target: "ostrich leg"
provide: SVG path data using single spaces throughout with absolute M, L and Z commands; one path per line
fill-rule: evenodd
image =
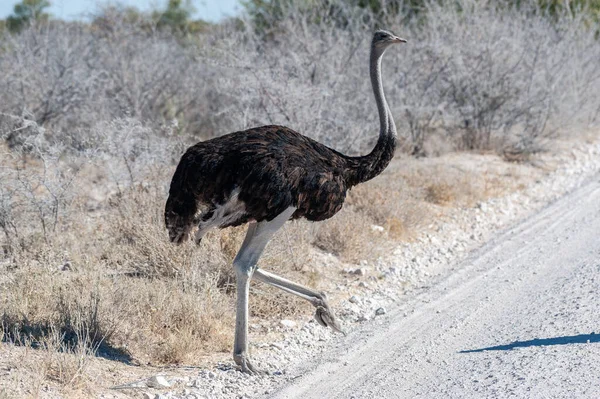
M 294 212 L 296 208 L 290 207 L 269 222 L 251 223 L 249 225 L 247 233 L 242 245 L 233 263 L 233 266 L 236 273 L 237 297 L 236 312 L 236 324 L 233 356 L 236 364 L 240 366 L 242 371 L 248 373 L 254 373 L 258 372 L 254 366 L 250 362 L 248 354 L 248 312 L 249 284 L 256 267 L 258 260 L 267 244 L 277 230 L 281 228 Z
M 316 309 L 315 318 L 323 327 L 330 327 L 335 331 L 346 335 L 328 304 L 325 292 L 319 292 L 258 268 L 254 272 L 254 278 L 257 280 L 280 289 L 289 293 L 300 297 L 310 302 Z

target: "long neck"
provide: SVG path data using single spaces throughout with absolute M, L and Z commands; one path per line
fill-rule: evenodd
M 381 62 L 383 51 L 372 45 L 370 60 L 370 76 L 374 94 L 378 110 L 380 122 L 380 128 L 379 137 L 376 146 L 368 155 L 349 158 L 350 162 L 347 180 L 350 186 L 370 180 L 380 174 L 387 166 L 393 157 L 396 146 L 396 128 L 384 94 L 382 81 L 381 66 Z

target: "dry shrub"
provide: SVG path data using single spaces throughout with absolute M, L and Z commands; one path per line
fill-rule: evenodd
M 425 187 L 425 201 L 438 205 L 447 205 L 451 203 L 455 199 L 454 188 L 450 185 L 444 182 L 439 182 L 433 183 Z
M 226 259 L 219 249 L 218 237 L 210 236 L 203 240 L 199 247 L 189 241 L 178 247 L 169 242 L 164 222 L 163 209 L 166 194 L 159 189 L 138 186 L 111 200 L 113 207 L 109 215 L 104 218 L 106 223 L 103 227 L 111 243 L 104 248 L 104 252 L 101 256 L 109 268 L 141 277 L 162 277 L 173 278 L 186 276 L 192 272 L 201 271 L 211 275 L 219 267 L 226 263 Z
M 358 262 L 366 258 L 375 258 L 379 253 L 378 244 L 382 243 L 382 234 L 373 229 L 371 219 L 363 214 L 354 211 L 349 207 L 345 207 L 334 217 L 320 224 L 314 240 L 313 245 L 322 250 L 340 257 L 343 261 Z
M 506 147 L 502 152 L 502 156 L 503 160 L 507 162 L 520 163 L 526 163 L 531 161 L 533 156 L 535 152 L 527 149 L 522 149 L 511 147 Z
M 40 341 L 25 337 L 17 343 L 20 347 L 18 351 L 12 351 L 5 354 L 2 364 L 12 371 L 13 379 L 8 385 L 0 386 L 0 397 L 12 398 L 23 397 L 26 392 L 28 397 L 36 397 L 45 396 L 51 393 L 50 384 L 56 384 L 60 389 L 61 393 L 60 397 L 70 397 L 75 398 L 92 396 L 88 384 L 94 379 L 90 374 L 90 368 L 94 355 L 93 350 L 85 343 L 78 345 L 74 348 L 65 346 L 62 335 L 58 331 L 53 331 Z M 14 352 L 20 352 L 20 356 L 14 356 Z
M 215 289 L 213 293 L 209 287 L 214 285 L 214 282 L 205 282 L 206 287 L 195 292 L 182 292 L 182 285 L 165 282 L 156 284 L 154 295 L 142 295 L 142 305 L 136 309 L 138 318 L 146 314 L 147 329 L 148 335 L 154 339 L 148 343 L 147 351 L 151 361 L 166 364 L 197 363 L 204 353 L 211 352 L 227 352 L 231 350 L 234 326 L 233 302 Z
M 390 238 L 397 241 L 407 241 L 410 237 L 410 230 L 402 220 L 394 217 L 390 217 L 387 222 L 385 226 L 387 231 Z
M 389 216 L 390 216 L 388 202 L 391 198 L 395 198 L 391 192 L 393 191 L 377 185 L 368 183 L 353 188 L 348 194 L 348 196 L 346 204 L 350 206 L 356 211 L 370 218 L 374 224 L 383 225 Z
M 452 2 L 422 1 L 422 17 L 411 20 L 389 14 L 385 17 L 356 9 L 356 2 L 337 2 L 335 8 L 349 16 L 343 25 L 317 14 L 330 8 L 330 0 L 315 0 L 307 15 L 305 1 L 288 1 L 289 12 L 267 38 L 244 16 L 233 23 L 225 23 L 184 39 L 160 30 L 149 30 L 113 12 L 102 17 L 111 28 L 110 33 L 84 23 L 33 24 L 18 34 L 5 36 L 5 45 L 0 56 L 0 70 L 8 71 L 0 76 L 0 112 L 21 115 L 27 109 L 27 119 L 54 130 L 59 140 L 79 150 L 88 148 L 88 130 L 99 123 L 130 117 L 154 126 L 153 138 L 161 135 L 161 126 L 174 125 L 176 133 L 205 138 L 262 124 L 286 124 L 344 152 L 356 153 L 371 149 L 377 126 L 377 115 L 371 96 L 367 64 L 370 36 L 373 30 L 384 25 L 410 38 L 409 44 L 385 56 L 384 75 L 390 107 L 406 143 L 401 148 L 413 155 L 432 155 L 430 148 L 503 150 L 508 145 L 531 149 L 561 128 L 597 123 L 600 106 L 598 71 L 600 56 L 596 40 L 597 24 L 586 20 L 583 13 L 557 15 L 551 18 L 533 1 L 512 2 L 516 6 L 494 6 L 498 2 L 463 0 Z M 440 137 L 447 145 L 429 145 Z M 23 141 L 13 133 L 11 143 Z M 167 67 L 163 60 L 173 60 Z
M 392 164 L 390 169 L 384 172 L 381 178 L 353 188 L 348 197 L 347 204 L 358 213 L 368 217 L 370 224 L 384 227 L 389 237 L 394 240 L 404 241 L 409 240 L 418 232 L 419 227 L 426 223 L 429 211 L 420 202 L 414 199 L 414 189 L 408 186 L 405 178 L 395 170 L 396 166 L 401 164 L 401 160 Z
M 5 338 L 17 343 L 26 337 L 41 343 L 55 331 L 60 334 L 62 346 L 75 349 L 82 345 L 109 358 L 130 360 L 143 363 L 165 363 L 198 362 L 206 351 L 221 351 L 229 349 L 233 324 L 233 308 L 229 298 L 214 288 L 214 282 L 190 275 L 184 280 L 168 280 L 135 278 L 124 275 L 107 275 L 87 271 L 84 275 L 68 272 L 53 275 L 47 271 L 33 275 L 29 269 L 26 273 L 15 273 L 11 282 L 4 284 L 6 294 L 2 299 L 2 321 Z M 91 290 L 93 294 L 89 296 L 80 294 Z
M 95 280 L 87 276 L 74 275 L 64 276 L 55 272 L 26 268 L 29 270 L 20 270 L 12 275 L 12 280 L 3 284 L 8 291 L 2 298 L 2 328 L 6 339 L 19 342 L 23 337 L 41 341 L 52 334 L 61 334 L 64 346 L 76 348 L 81 345 L 92 347 L 99 347 L 109 340 L 115 328 L 116 320 L 111 314 L 108 302 L 103 296 Z
M 56 331 L 52 331 L 51 334 L 44 339 L 41 345 L 44 355 L 43 367 L 45 371 L 45 378 L 56 382 L 61 386 L 74 390 L 78 390 L 84 388 L 89 377 L 86 373 L 92 358 L 95 354 L 95 346 L 84 340 L 80 341 L 75 347 L 65 345 L 64 335 Z
M 258 317 L 253 322 L 268 320 L 277 320 L 287 318 L 292 318 L 300 316 L 304 317 L 310 315 L 314 310 L 313 306 L 303 299 L 299 298 L 275 288 L 259 282 L 253 282 L 251 287 L 250 304 L 250 309 L 251 317 Z M 285 275 L 284 277 L 299 283 L 315 288 L 315 286 L 303 281 L 304 277 L 299 279 Z

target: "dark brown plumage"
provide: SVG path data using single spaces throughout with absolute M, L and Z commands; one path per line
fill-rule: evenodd
M 196 144 L 188 149 L 182 157 L 173 177 L 165 210 L 165 221 L 173 239 L 179 236 L 180 241 L 184 239 L 179 233 L 184 232 L 188 233 L 193 226 L 198 208 L 204 206 L 205 210 L 198 221 L 211 217 L 216 207 L 225 203 L 235 188 L 239 189 L 239 200 L 245 204 L 245 212 L 221 227 L 237 226 L 252 221 L 269 221 L 291 206 L 297 208 L 293 215 L 293 219 L 304 217 L 312 222 L 330 218 L 341 209 L 348 189 L 379 174 L 392 159 L 395 147 L 395 140 L 388 140 L 378 144 L 372 153 L 365 157 L 348 157 L 284 126 L 264 126 L 230 134 Z

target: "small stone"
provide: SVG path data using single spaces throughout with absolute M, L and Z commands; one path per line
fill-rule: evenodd
M 152 388 L 171 387 L 172 384 L 163 376 L 159 375 L 151 377 L 147 381 L 147 386 Z
M 283 319 L 285 320 L 281 320 L 280 323 L 281 325 L 287 328 L 292 328 L 296 326 L 296 322 L 295 322 L 291 320 Z
M 366 274 L 367 270 L 367 269 L 363 267 L 361 268 L 344 268 L 343 271 L 344 273 L 352 275 L 364 276 Z
M 375 314 L 378 316 L 387 314 L 386 313 L 386 309 L 383 307 L 378 308 L 375 312 Z
M 385 228 L 381 226 L 377 225 L 371 225 L 371 229 L 376 232 L 381 232 L 381 233 L 385 231 Z
M 279 343 L 273 343 L 272 342 L 271 347 L 277 348 L 275 349 L 283 350 L 284 348 L 283 344 Z
M 143 399 L 154 399 L 154 395 L 148 392 L 144 392 L 143 395 Z
M 354 295 L 349 298 L 349 302 L 355 304 L 359 303 L 359 300 L 357 296 Z
M 72 266 L 70 262 L 71 261 L 66 261 L 64 264 L 59 267 L 59 270 L 62 271 L 72 271 Z
M 358 285 L 359 287 L 364 288 L 368 288 L 368 284 L 365 282 L 361 281 Z

